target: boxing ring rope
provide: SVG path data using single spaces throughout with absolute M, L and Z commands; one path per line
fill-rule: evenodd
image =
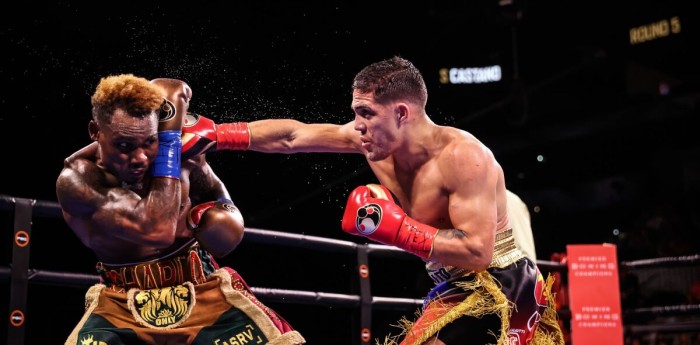
M 628 308 L 623 311 L 623 321 L 628 320 L 624 327 L 625 333 L 630 334 L 637 334 L 661 332 L 696 332 L 700 331 L 700 318 L 693 320 L 675 320 L 669 323 L 641 324 L 637 324 L 628 321 L 633 318 L 643 318 L 675 316 L 696 316 L 700 315 L 700 304 L 683 304 L 681 305 L 673 305 L 633 308 Z M 670 257 L 664 257 L 620 262 L 619 266 L 621 272 L 628 271 L 637 271 L 656 268 L 675 268 L 696 266 L 700 266 L 700 254 L 693 255 Z
M 360 307 L 361 344 L 370 344 L 371 314 L 372 310 L 403 310 L 420 307 L 422 299 L 401 298 L 372 296 L 369 281 L 369 255 L 416 261 L 416 257 L 392 246 L 373 244 L 358 244 L 351 242 L 320 237 L 252 228 L 247 228 L 244 240 L 256 243 L 278 245 L 318 251 L 353 254 L 357 255 L 357 270 L 360 288 L 360 295 L 254 287 L 250 288 L 260 299 L 266 301 L 313 305 L 323 305 L 354 308 Z M 0 267 L 0 282 L 10 281 L 10 323 L 8 327 L 8 344 L 24 344 L 24 322 L 28 283 L 69 287 L 86 288 L 100 281 L 98 275 L 32 269 L 28 267 L 32 217 L 61 218 L 61 212 L 57 202 L 18 198 L 0 194 L 0 211 L 14 211 L 14 237 L 11 267 Z M 700 264 L 700 254 L 691 256 L 671 257 L 624 262 L 619 263 L 621 269 L 632 269 L 636 270 L 656 267 L 679 266 L 692 266 Z M 634 316 L 697 315 L 700 311 L 700 304 L 689 305 L 659 306 L 625 310 L 623 320 Z M 664 328 L 657 325 L 625 325 L 626 332 L 650 332 L 658 330 L 675 331 L 700 329 L 700 321 L 677 323 Z M 566 272 L 567 265 L 555 261 L 537 260 L 538 267 L 544 272 Z M 560 318 L 569 319 L 571 314 L 566 310 L 560 310 Z
M 684 266 L 694 266 L 700 264 L 700 253 L 695 255 L 682 256 L 672 257 L 666 257 L 650 259 L 646 259 L 638 260 L 627 262 L 621 262 L 620 265 L 621 268 L 633 269 L 639 269 L 660 267 L 669 266 L 679 267 Z

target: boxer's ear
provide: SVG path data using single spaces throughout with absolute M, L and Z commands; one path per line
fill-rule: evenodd
M 396 119 L 398 124 L 406 123 L 409 118 L 409 110 L 410 110 L 409 106 L 405 103 L 396 103 L 394 106 L 394 112 L 396 115 Z
M 99 128 L 98 123 L 94 120 L 90 120 L 88 127 L 89 137 L 90 135 L 91 140 L 96 141 L 98 140 Z

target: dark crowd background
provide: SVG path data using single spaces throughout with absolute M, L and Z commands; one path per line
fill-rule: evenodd
M 566 252 L 566 244 L 616 243 L 620 261 L 697 253 L 700 146 L 697 141 L 700 22 L 686 1 L 621 1 L 613 5 L 603 1 L 493 1 L 357 2 L 238 2 L 208 1 L 184 3 L 160 2 L 18 3 L 0 12 L 0 132 L 5 146 L 0 195 L 55 201 L 55 182 L 64 158 L 89 142 L 90 96 L 102 76 L 129 72 L 146 78 L 169 77 L 186 80 L 193 89 L 191 110 L 222 122 L 289 117 L 308 122 L 344 123 L 352 120 L 350 84 L 355 73 L 368 64 L 397 54 L 414 62 L 423 73 L 429 88 L 428 113 L 436 123 L 458 127 L 473 133 L 491 148 L 505 170 L 508 188 L 520 195 L 530 208 L 538 259 L 549 260 L 552 254 Z M 228 186 L 249 227 L 332 238 L 366 244 L 365 240 L 342 233 L 339 226 L 346 195 L 357 185 L 375 182 L 361 155 L 319 154 L 276 155 L 251 152 L 217 152 L 208 155 L 212 166 Z M 235 252 L 218 262 L 238 269 L 251 286 L 353 294 L 358 293 L 353 256 L 255 244 L 244 241 Z M 30 285 L 27 344 L 61 343 L 82 316 L 84 289 Z M 34 219 L 31 259 L 32 268 L 93 274 L 95 259 L 60 219 Z M 351 308 L 270 303 L 314 344 L 357 343 L 359 312 Z M 377 296 L 422 298 L 430 287 L 420 261 L 380 260 L 372 263 L 372 292 Z M 442 84 L 440 69 L 501 65 L 502 81 L 485 84 Z M 673 19 L 679 21 L 681 30 L 632 45 L 630 29 Z M 376 312 L 373 316 L 375 338 L 396 332 L 391 325 L 410 310 Z M 4 212 L 1 255 L 4 266 L 11 263 L 12 212 Z M 6 300 L 1 300 L 0 316 L 7 321 Z M 0 338 L 5 339 L 6 326 L 1 327 Z M 0 290 L 9 297 L 7 283 Z

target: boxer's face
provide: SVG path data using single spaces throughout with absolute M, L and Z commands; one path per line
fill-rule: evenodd
M 355 114 L 354 129 L 360 132 L 360 138 L 362 147 L 366 152 L 366 158 L 371 161 L 379 161 L 388 157 L 393 151 L 398 144 L 397 138 L 398 120 L 393 111 L 393 107 L 375 102 L 373 93 L 363 93 L 353 90 L 353 98 L 351 106 Z
M 139 182 L 150 173 L 151 164 L 158 151 L 158 141 L 157 132 L 158 120 L 155 112 L 143 118 L 133 117 L 118 109 L 113 115 L 111 123 L 98 125 L 97 139 L 100 149 L 100 158 L 105 169 L 114 175 L 122 182 L 130 184 Z

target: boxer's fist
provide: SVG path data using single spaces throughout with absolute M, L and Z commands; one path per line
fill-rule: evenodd
M 217 127 L 213 120 L 197 114 L 189 113 L 185 117 L 184 124 L 182 130 L 182 158 L 186 160 L 191 157 L 214 150 L 216 149 L 217 137 L 216 131 Z
M 159 146 L 157 156 L 154 158 L 152 176 L 156 177 L 163 177 L 179 179 L 181 174 L 181 130 L 185 115 L 187 111 L 192 92 L 189 86 L 185 82 L 175 79 L 161 78 L 151 80 L 151 83 L 162 88 L 164 92 L 164 102 L 160 109 L 158 129 Z
M 180 131 L 182 127 L 185 116 L 188 110 L 190 100 L 192 96 L 192 91 L 188 84 L 181 80 L 166 78 L 151 79 L 151 83 L 160 86 L 165 92 L 165 99 L 160 111 L 158 131 L 167 131 L 171 130 Z
M 403 209 L 394 202 L 390 191 L 384 186 L 373 184 L 361 186 L 352 191 L 348 199 L 342 221 L 342 230 L 350 234 L 363 236 L 378 242 L 389 245 L 393 245 L 412 253 L 424 259 L 429 259 L 434 239 L 438 229 L 416 221 L 406 215 Z
M 212 201 L 193 206 L 188 215 L 187 224 L 189 229 L 193 231 L 195 237 L 203 248 L 216 257 L 222 257 L 228 254 L 239 244 L 242 239 L 244 231 L 244 223 L 242 215 L 236 206 L 230 201 Z
M 393 244 L 397 233 L 401 225 L 406 214 L 399 206 L 392 202 L 388 201 L 388 197 L 391 195 L 386 187 L 377 185 L 367 185 L 358 187 L 350 193 L 346 206 L 342 222 L 342 230 L 348 233 L 367 237 L 384 244 Z
M 184 159 L 208 152 L 222 150 L 247 150 L 250 143 L 250 135 L 247 123 L 243 122 L 224 123 L 217 125 L 214 121 L 199 114 L 187 113 L 182 131 L 182 154 Z

